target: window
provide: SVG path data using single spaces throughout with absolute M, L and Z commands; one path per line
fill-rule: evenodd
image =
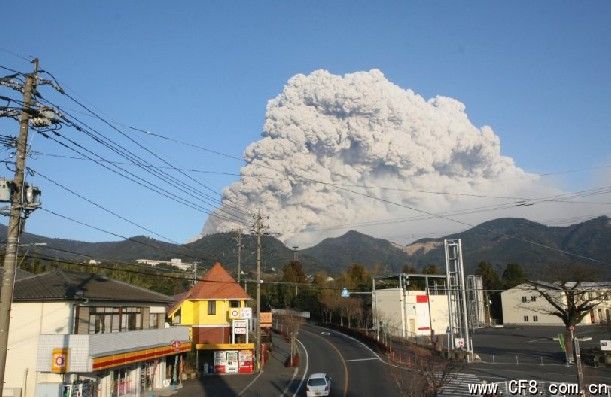
M 538 320 L 538 316 L 537 315 L 533 315 L 533 322 L 537 322 Z
M 528 315 L 525 315 L 524 317 L 524 321 L 527 322 L 528 322 Z
M 115 333 L 142 329 L 142 309 L 134 307 L 91 307 L 89 313 L 89 334 L 110 333 Z
M 527 297 L 523 296 L 522 299 L 522 303 L 527 303 Z
M 531 296 L 531 297 L 530 301 L 533 302 L 535 302 L 537 298 L 537 296 Z
M 215 315 L 216 313 L 216 301 L 208 301 L 208 315 Z
M 151 329 L 158 328 L 159 324 L 160 314 L 156 313 L 151 313 L 153 314 L 149 314 L 149 328 Z
M 240 301 L 231 300 L 230 303 L 230 307 L 233 308 L 239 308 L 240 306 Z

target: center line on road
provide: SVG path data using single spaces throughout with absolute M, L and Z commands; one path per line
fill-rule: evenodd
M 347 362 L 355 362 L 366 361 L 375 360 L 379 360 L 378 358 L 374 357 L 369 357 L 367 358 L 362 358 L 356 359 L 344 360 Z
M 348 393 L 349 376 L 346 361 L 343 357 L 343 356 L 339 350 L 333 343 L 317 334 L 310 331 L 308 331 L 304 329 L 304 331 L 316 337 L 321 339 L 330 345 L 336 352 L 338 354 L 344 368 L 344 374 L 345 378 L 344 387 L 344 392 L 343 397 L 347 397 Z

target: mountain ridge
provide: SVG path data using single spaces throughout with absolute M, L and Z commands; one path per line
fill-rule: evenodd
M 445 265 L 443 239 L 462 239 L 464 265 L 467 273 L 473 273 L 479 261 L 489 261 L 499 269 L 508 263 L 521 263 L 528 274 L 535 274 L 548 265 L 585 263 L 597 265 L 606 277 L 611 277 L 611 220 L 606 216 L 600 216 L 583 222 L 564 227 L 548 226 L 522 218 L 500 218 L 484 222 L 464 231 L 437 238 L 427 238 L 402 246 L 352 230 L 339 237 L 326 238 L 314 246 L 295 252 L 273 236 L 262 236 L 262 266 L 264 270 L 279 269 L 297 256 L 307 272 L 311 273 L 322 270 L 335 275 L 352 263 L 361 263 L 372 269 L 397 272 L 406 264 L 418 268 L 433 263 L 442 269 Z M 221 233 L 204 236 L 197 240 L 181 245 L 160 241 L 144 236 L 135 236 L 127 240 L 111 242 L 84 242 L 76 240 L 52 238 L 25 233 L 20 240 L 25 245 L 38 242 L 47 243 L 47 247 L 31 246 L 22 248 L 22 252 L 82 262 L 91 259 L 110 261 L 132 262 L 141 258 L 161 260 L 181 258 L 186 262 L 197 261 L 209 265 L 218 260 L 231 270 L 235 270 L 237 261 L 237 246 L 232 233 Z M 256 241 L 253 235 L 242 235 L 242 270 L 253 271 L 255 266 Z M 0 224 L 0 237 L 4 240 L 6 236 L 6 226 Z M 589 261 L 583 258 L 591 258 L 599 261 Z M 576 256 L 566 255 L 573 252 Z

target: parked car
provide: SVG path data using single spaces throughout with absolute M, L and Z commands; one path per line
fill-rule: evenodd
M 306 396 L 308 397 L 329 396 L 330 392 L 331 382 L 331 378 L 324 373 L 315 373 L 310 375 L 307 382 L 306 387 Z

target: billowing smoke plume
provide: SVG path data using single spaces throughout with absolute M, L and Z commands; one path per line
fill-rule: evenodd
M 272 232 L 278 232 L 283 241 L 304 247 L 328 236 L 336 236 L 352 228 L 385 238 L 408 240 L 432 233 L 466 229 L 463 225 L 409 209 L 414 208 L 467 221 L 476 221 L 497 216 L 504 202 L 507 208 L 516 208 L 516 200 L 502 196 L 541 195 L 554 193 L 550 188 L 537 187 L 536 177 L 518 168 L 510 157 L 501 155 L 499 138 L 490 127 L 477 128 L 469 120 L 462 103 L 454 99 L 440 96 L 427 100 L 410 90 L 403 89 L 387 80 L 379 70 L 336 76 L 322 69 L 307 75 L 299 74 L 290 79 L 282 93 L 268 103 L 262 139 L 247 148 L 244 155 L 246 164 L 241 170 L 241 179 L 224 190 L 222 208 L 209 218 L 204 228 L 204 234 L 231 230 L 243 226 L 231 221 L 229 214 L 237 214 L 236 208 L 253 213 L 260 210 Z M 462 212 L 480 208 L 470 217 Z M 497 213 L 481 212 L 487 206 Z

